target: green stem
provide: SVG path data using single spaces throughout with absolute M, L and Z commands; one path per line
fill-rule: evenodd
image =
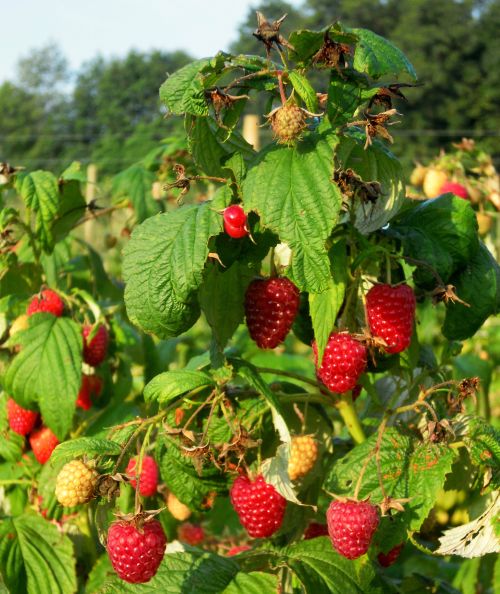
M 488 394 L 484 389 L 485 388 L 480 388 L 478 392 L 477 401 L 477 412 L 479 416 L 481 416 L 489 422 L 491 418 L 491 411 L 489 399 Z
M 10 480 L 0 480 L 0 486 L 17 485 L 32 485 L 33 481 L 32 480 L 20 479 L 14 479 Z
M 259 373 L 263 373 L 279 375 L 292 378 L 302 382 L 310 385 L 316 388 L 318 387 L 318 383 L 314 380 L 293 372 L 281 370 L 270 368 L 260 367 L 255 368 Z
M 140 511 L 140 482 L 142 471 L 143 461 L 150 436 L 154 426 L 154 424 L 150 424 L 148 427 L 142 443 L 141 447 L 136 464 L 135 472 L 136 480 L 135 507 L 135 512 L 137 515 Z
M 356 444 L 362 444 L 366 439 L 361 423 L 356 410 L 352 402 L 351 395 L 349 394 L 342 394 L 340 400 L 335 404 L 344 422 L 349 433 Z

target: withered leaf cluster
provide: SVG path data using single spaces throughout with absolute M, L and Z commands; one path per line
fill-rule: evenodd
M 313 64 L 327 68 L 334 68 L 342 79 L 344 77 L 340 67 L 342 62 L 343 69 L 349 67 L 349 60 L 352 54 L 352 47 L 348 44 L 335 41 L 330 38 L 328 29 L 324 35 L 324 39 L 323 44 L 319 50 L 315 53 L 312 59 Z
M 222 120 L 221 114 L 223 110 L 231 108 L 234 104 L 236 102 L 243 99 L 249 99 L 249 95 L 231 95 L 223 91 L 222 89 L 216 87 L 205 91 L 205 96 L 207 100 L 213 107 L 216 121 L 220 127 L 227 129 Z
M 416 84 L 406 83 L 395 83 L 384 87 L 380 87 L 375 95 L 371 99 L 368 106 L 368 110 L 374 105 L 381 105 L 385 110 L 389 110 L 393 108 L 392 101 L 393 99 L 398 98 L 407 101 L 405 95 L 401 92 L 400 88 L 416 87 L 421 86 L 421 83 Z
M 259 40 L 264 43 L 266 50 L 267 58 L 270 59 L 270 55 L 271 49 L 275 46 L 280 51 L 282 51 L 283 47 L 293 50 L 295 48 L 280 34 L 279 30 L 281 25 L 286 18 L 287 14 L 283 15 L 280 19 L 270 22 L 266 18 L 261 12 L 256 11 L 258 28 L 252 34 Z
M 366 142 L 364 148 L 367 149 L 372 143 L 372 139 L 377 136 L 379 136 L 387 140 L 388 142 L 393 143 L 393 139 L 391 135 L 387 130 L 387 126 L 399 123 L 399 121 L 388 121 L 395 115 L 402 115 L 395 109 L 391 109 L 386 111 L 375 114 L 371 114 L 368 110 L 365 110 L 363 115 L 365 116 L 365 120 L 357 120 L 347 124 L 348 127 L 357 126 L 362 126 L 365 128 L 366 138 Z
M 370 203 L 374 205 L 382 193 L 381 184 L 377 181 L 364 181 L 353 169 L 349 168 L 345 169 L 338 168 L 334 170 L 333 179 L 338 186 L 345 198 L 349 201 L 357 197 L 361 200 L 362 204 Z

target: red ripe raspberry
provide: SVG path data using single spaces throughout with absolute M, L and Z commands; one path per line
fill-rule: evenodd
M 142 528 L 137 527 L 133 520 L 131 521 L 120 520 L 112 524 L 108 530 L 107 547 L 108 554 L 114 569 L 120 578 L 129 583 L 146 583 L 155 575 L 164 556 L 166 539 L 162 526 L 158 520 L 147 521 Z
M 30 445 L 36 458 L 40 464 L 45 464 L 49 459 L 54 449 L 60 442 L 48 427 L 44 426 L 30 434 L 29 439 Z
M 466 188 L 462 185 L 458 183 L 454 182 L 445 182 L 440 190 L 440 194 L 448 193 L 452 193 L 457 196 L 463 199 L 468 200 L 469 196 Z
M 379 523 L 379 516 L 377 507 L 365 501 L 335 501 L 331 502 L 327 512 L 328 531 L 334 547 L 338 553 L 349 559 L 355 559 L 366 553 Z
M 87 337 L 91 334 L 93 327 L 89 325 L 85 325 L 83 328 L 83 337 L 84 341 L 83 354 L 83 359 L 85 363 L 94 367 L 100 365 L 106 357 L 109 337 L 107 328 L 103 325 L 99 326 L 93 338 L 89 341 L 87 341 Z
M 142 461 L 142 466 L 139 484 L 139 491 L 142 496 L 147 496 L 147 497 L 155 495 L 157 491 L 158 481 L 158 468 L 154 459 L 150 456 L 145 455 Z M 132 477 L 136 477 L 136 472 L 135 468 L 137 463 L 137 457 L 130 459 L 125 473 Z M 136 488 L 137 484 L 137 480 L 133 479 L 130 482 L 133 488 Z
M 198 524 L 185 523 L 180 525 L 177 530 L 178 538 L 181 541 L 193 546 L 200 544 L 205 538 L 205 533 L 203 527 Z
M 324 524 L 319 523 L 315 522 L 311 522 L 304 532 L 304 540 L 307 540 L 319 537 L 328 535 L 328 527 Z
M 324 352 L 323 361 L 318 369 L 318 355 L 316 342 L 313 342 L 313 348 L 318 379 L 332 392 L 337 393 L 342 393 L 354 389 L 360 376 L 365 370 L 367 362 L 367 352 L 365 346 L 355 339 L 349 334 L 345 332 L 334 332 L 330 336 Z
M 395 563 L 398 558 L 403 547 L 405 543 L 400 543 L 393 548 L 387 553 L 380 552 L 377 557 L 379 564 L 383 567 L 388 567 Z
M 61 298 L 56 292 L 49 289 L 41 291 L 40 295 L 34 295 L 27 309 L 27 315 L 30 316 L 36 313 L 44 312 L 53 314 L 54 316 L 58 317 L 62 316 L 64 309 L 64 304 Z
M 92 405 L 90 384 L 89 380 L 91 376 L 84 374 L 83 373 L 82 378 L 81 386 L 76 402 L 76 406 L 81 408 L 84 410 L 89 410 Z
M 231 548 L 227 551 L 226 556 L 233 556 L 246 551 L 251 550 L 251 546 L 244 544 L 242 545 L 236 545 Z
M 261 349 L 273 349 L 284 340 L 292 325 L 298 311 L 300 299 L 298 288 L 287 278 L 271 278 L 265 280 L 257 279 L 251 282 L 247 289 L 245 299 L 245 311 L 247 324 L 250 335 Z
M 31 432 L 36 423 L 38 416 L 37 412 L 25 409 L 16 403 L 13 399 L 9 398 L 7 402 L 7 414 L 10 428 L 15 432 L 21 435 L 26 435 Z
M 234 482 L 230 491 L 231 502 L 239 517 L 241 523 L 251 537 L 258 538 L 268 537 L 275 533 L 281 526 L 286 507 L 286 499 L 280 495 L 272 485 L 266 483 L 262 475 L 258 475 L 254 481 L 245 476 L 239 476 Z
M 366 296 L 366 308 L 369 326 L 373 335 L 381 338 L 389 345 L 384 349 L 389 353 L 400 353 L 409 346 L 413 330 L 416 303 L 413 291 L 407 284 L 395 286 L 384 284 L 379 284 L 372 287 Z

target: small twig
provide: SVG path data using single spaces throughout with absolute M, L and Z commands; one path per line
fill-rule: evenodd
M 208 431 L 211 421 L 215 408 L 216 405 L 219 399 L 218 398 L 214 398 L 207 419 L 205 428 L 200 441 L 201 444 L 204 444 Z
M 277 71 L 277 75 L 279 87 L 280 97 L 283 105 L 285 105 L 287 101 L 286 93 L 285 92 L 282 77 L 282 73 L 281 71 Z
M 113 476 L 117 472 L 120 465 L 126 452 L 133 441 L 139 434 L 142 430 L 144 426 L 140 425 L 131 435 L 123 447 L 119 455 L 111 473 Z
M 444 283 L 441 277 L 435 268 L 427 262 L 406 256 L 390 256 L 397 259 L 402 258 L 406 261 L 411 264 L 415 264 L 416 266 L 420 266 L 428 269 L 434 277 L 440 286 L 444 286 Z
M 128 208 L 128 205 L 116 205 L 97 211 L 87 215 L 78 220 L 73 227 L 73 229 L 87 222 L 98 218 L 110 214 L 116 210 L 122 209 L 124 208 Z
M 360 489 L 363 477 L 367 469 L 369 463 L 371 459 L 375 453 L 375 449 L 373 449 L 368 455 L 365 460 L 361 469 L 355 488 L 353 496 L 356 501 L 358 498 Z
M 187 428 L 200 411 L 206 406 L 215 395 L 215 390 L 213 390 L 209 395 L 204 402 L 202 402 L 192 414 L 187 421 L 182 429 L 186 430 Z
M 267 69 L 260 71 L 256 72 L 245 75 L 234 80 L 224 88 L 224 92 L 226 92 L 233 87 L 239 85 L 241 82 L 262 76 L 275 74 L 275 71 Z
M 385 489 L 382 478 L 381 466 L 380 457 L 380 453 L 382 442 L 384 432 L 388 421 L 387 415 L 383 420 L 379 427 L 378 432 L 377 440 L 375 446 L 375 457 L 377 469 L 377 475 L 382 494 L 385 500 L 387 496 Z
M 317 388 L 319 384 L 314 380 L 293 372 L 263 367 L 257 367 L 256 369 L 259 373 L 263 373 L 279 375 L 292 378 Z
M 140 482 L 144 457 L 147 445 L 148 444 L 150 435 L 154 426 L 153 424 L 150 424 L 148 428 L 141 447 L 135 467 L 136 486 L 135 495 L 135 512 L 136 514 L 140 513 L 141 506 L 140 505 Z

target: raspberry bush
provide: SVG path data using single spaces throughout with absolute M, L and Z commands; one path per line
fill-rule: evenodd
M 167 78 L 159 94 L 170 115 L 184 118 L 186 139 L 169 139 L 113 180 L 87 205 L 84 196 L 86 179 L 78 162 L 56 174 L 0 163 L 0 383 L 0 553 L 1 587 L 16 593 L 232 592 L 343 594 L 434 592 L 492 592 L 499 575 L 500 442 L 494 401 L 488 392 L 498 352 L 488 339 L 500 301 L 500 271 L 488 239 L 481 240 L 473 201 L 440 189 L 445 182 L 462 183 L 472 197 L 473 184 L 458 175 L 426 176 L 425 195 L 406 194 L 401 165 L 390 149 L 393 126 L 402 118 L 396 80 L 411 86 L 417 77 L 409 60 L 388 41 L 367 30 L 336 23 L 324 31 L 285 31 L 285 19 L 269 24 L 260 12 L 255 36 L 263 43 L 263 56 L 221 54 L 191 63 Z M 258 152 L 240 134 L 241 117 L 261 105 L 269 142 Z M 90 245 L 81 225 L 103 230 L 104 244 Z M 165 185 L 161 199 L 150 192 L 155 180 Z

